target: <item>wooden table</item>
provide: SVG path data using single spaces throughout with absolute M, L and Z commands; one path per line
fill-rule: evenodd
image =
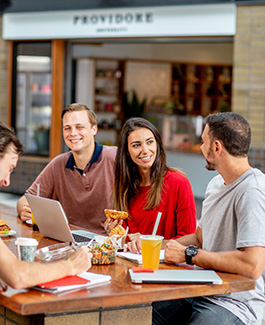
M 6 323 L 33 324 L 69 324 L 74 322 L 75 325 L 84 324 L 98 325 L 117 324 L 127 325 L 132 324 L 151 324 L 151 303 L 154 301 L 174 299 L 234 292 L 254 289 L 255 281 L 249 279 L 242 276 L 231 274 L 218 272 L 224 283 L 219 285 L 201 284 L 186 285 L 188 284 L 132 284 L 129 277 L 128 270 L 136 264 L 119 258 L 117 258 L 115 264 L 109 265 L 105 265 L 93 266 L 90 271 L 103 274 L 109 274 L 112 278 L 111 283 L 86 290 L 60 295 L 56 295 L 49 293 L 45 293 L 30 289 L 23 292 L 19 291 L 10 296 L 5 293 L 0 293 L 0 325 L 2 319 L 7 319 Z M 39 248 L 56 243 L 56 241 L 44 237 L 38 232 L 33 231 L 31 226 L 24 223 L 17 217 L 15 209 L 4 205 L 0 205 L 0 219 L 5 219 L 11 228 L 17 232 L 15 237 L 6 237 L 2 238 L 6 245 L 17 255 L 15 243 L 16 237 L 29 237 L 36 238 L 39 242 Z M 177 269 L 180 267 L 163 264 L 159 268 L 173 268 Z

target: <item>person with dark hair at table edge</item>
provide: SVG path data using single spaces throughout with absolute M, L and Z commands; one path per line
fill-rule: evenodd
M 106 218 L 103 209 L 112 207 L 111 195 L 114 181 L 114 164 L 117 148 L 113 146 L 104 146 L 97 143 L 94 138 L 97 132 L 97 117 L 93 110 L 83 104 L 74 103 L 69 105 L 63 109 L 61 116 L 64 140 L 66 144 L 72 151 L 60 154 L 51 161 L 43 170 L 26 192 L 35 195 L 37 194 L 37 184 L 40 184 L 40 196 L 60 201 L 68 219 L 69 223 L 77 225 L 88 229 L 93 232 L 100 234 L 106 234 L 104 224 Z M 17 206 L 18 213 L 23 221 L 31 218 L 31 210 L 24 195 L 19 200 Z
M 91 266 L 91 258 L 92 256 L 87 247 L 80 248 L 71 255 L 68 259 L 51 263 L 43 263 L 31 262 L 33 263 L 18 260 L 15 255 L 11 252 L 0 238 L 0 291 L 7 289 L 6 284 L 16 289 L 19 289 L 33 286 L 42 283 L 68 276 L 76 275 L 88 270 Z M 10 183 L 10 174 L 16 167 L 19 155 L 22 153 L 22 146 L 12 129 L 9 128 L 0 122 L 0 186 L 8 186 Z
M 247 291 L 177 300 L 153 302 L 153 324 L 202 324 L 206 325 L 223 324 L 261 324 L 265 304 L 264 287 L 265 249 L 265 175 L 259 170 L 250 166 L 247 156 L 251 140 L 251 130 L 247 120 L 240 115 L 232 112 L 225 112 L 209 115 L 206 119 L 206 125 L 203 132 L 201 149 L 206 161 L 206 169 L 211 170 L 216 170 L 219 174 L 210 181 L 206 190 L 205 199 L 203 203 L 202 214 L 196 233 L 168 242 L 165 251 L 165 262 L 170 263 L 182 263 L 193 264 L 203 268 L 238 274 L 256 280 L 255 289 L 251 291 Z
M 186 176 L 177 169 L 169 167 L 166 162 L 166 153 L 159 133 L 152 123 L 145 119 L 136 117 L 126 121 L 121 131 L 117 154 L 115 162 L 115 178 L 113 196 L 115 210 L 128 211 L 129 217 L 125 222 L 129 227 L 130 233 L 129 237 L 137 239 L 128 243 L 128 249 L 135 253 L 141 253 L 141 244 L 138 238 L 140 234 L 152 234 L 158 212 L 162 213 L 159 225 L 157 231 L 157 235 L 162 235 L 167 240 L 196 232 L 196 211 L 194 198 L 191 186 Z M 116 224 L 106 220 L 106 227 L 112 228 Z M 138 233 L 138 237 L 133 235 Z

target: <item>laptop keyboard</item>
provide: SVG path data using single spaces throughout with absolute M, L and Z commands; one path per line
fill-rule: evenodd
M 86 237 L 76 234 L 72 233 L 73 236 L 75 241 L 79 243 L 88 242 L 93 238 L 90 238 Z

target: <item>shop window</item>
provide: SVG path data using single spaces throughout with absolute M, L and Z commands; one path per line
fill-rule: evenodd
M 51 108 L 51 46 L 50 42 L 16 42 L 14 46 L 13 88 L 15 92 L 12 97 L 12 125 L 15 129 L 18 137 L 24 146 L 24 154 L 39 156 L 49 156 L 49 139 L 52 109 Z

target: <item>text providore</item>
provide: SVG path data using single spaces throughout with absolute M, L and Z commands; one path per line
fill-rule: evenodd
M 73 18 L 73 24 L 76 25 L 85 25 L 89 24 L 93 25 L 106 24 L 119 24 L 124 23 L 128 24 L 137 23 L 152 23 L 153 21 L 153 14 L 149 12 L 150 13 L 138 13 L 132 14 L 134 13 L 118 14 L 107 14 L 79 15 L 75 15 Z

